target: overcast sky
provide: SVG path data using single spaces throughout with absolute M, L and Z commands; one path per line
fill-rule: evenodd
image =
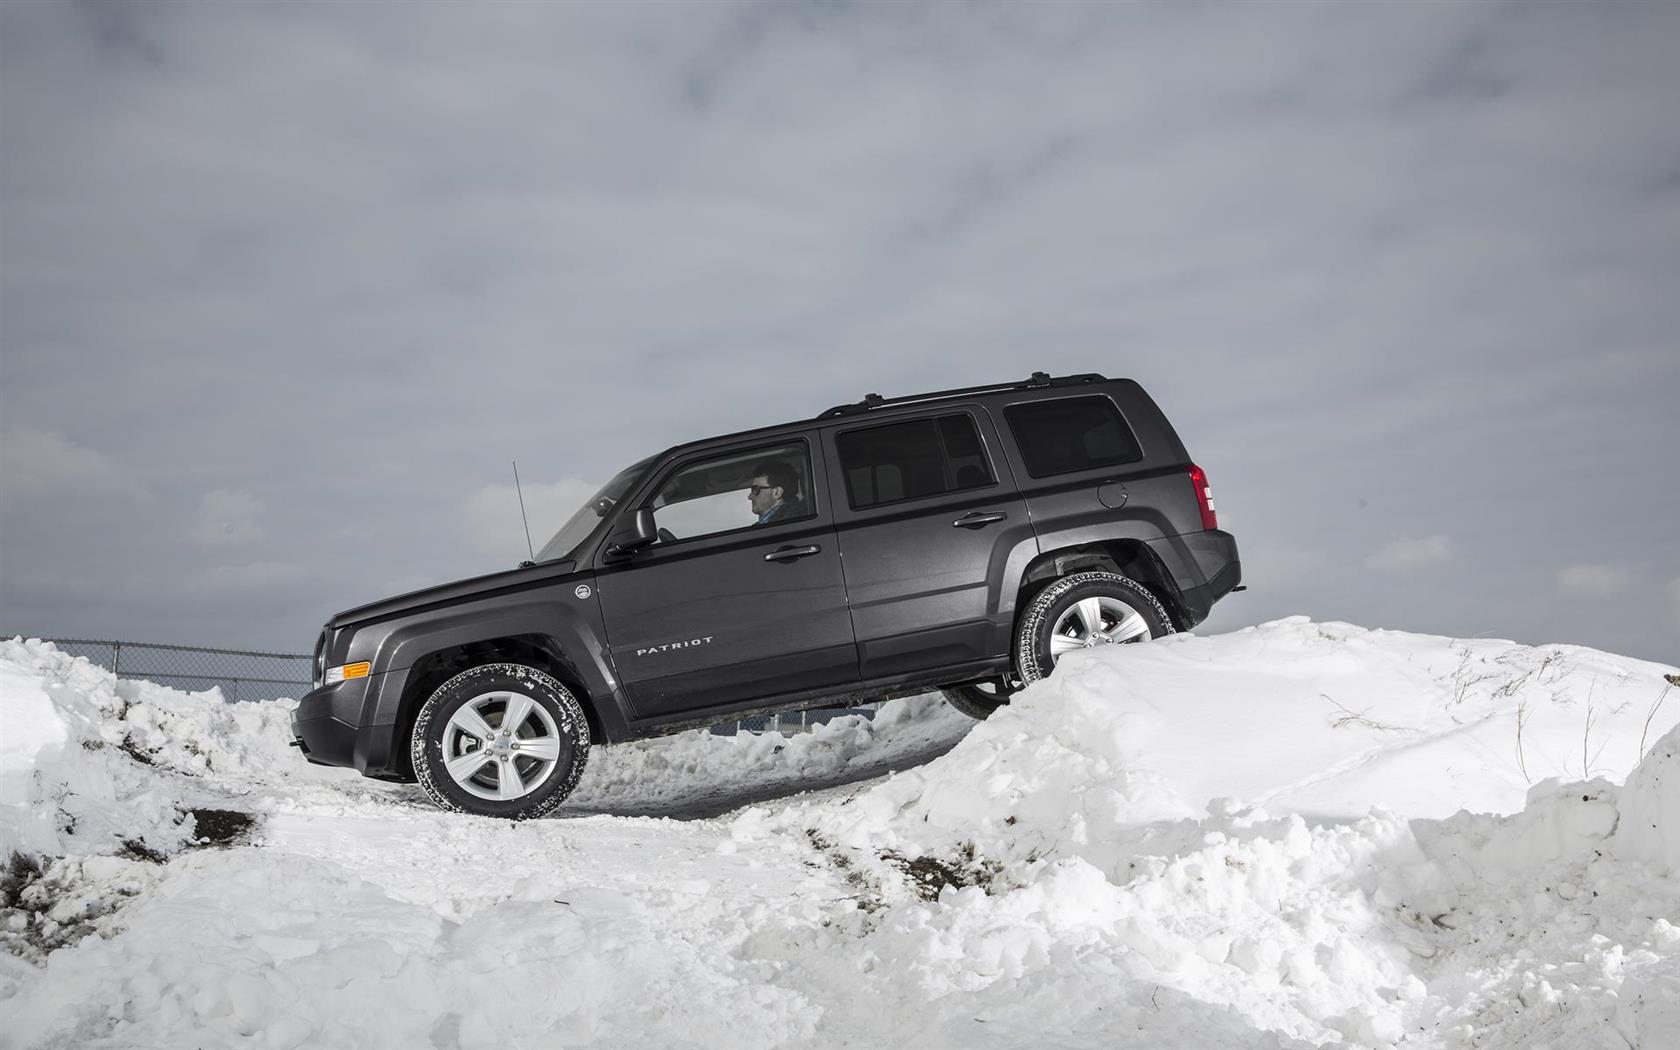
M 1160 402 L 1211 479 L 1223 524 L 1238 536 L 1249 590 L 1219 605 L 1209 631 L 1296 613 L 1435 633 L 1579 643 L 1673 664 L 1680 643 L 1680 4 L 469 4 L 11 4 L 0 18 L 0 631 L 306 651 L 329 613 L 401 590 L 511 566 L 526 553 L 508 461 L 518 457 L 538 545 L 590 487 L 630 461 L 679 441 L 802 417 L 856 398 L 1081 370 L 1135 378 Z

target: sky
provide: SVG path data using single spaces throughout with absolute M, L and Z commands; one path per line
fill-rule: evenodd
M 1222 601 L 1203 630 L 1226 630 L 1290 614 L 1451 635 L 1583 644 L 1673 664 L 1680 654 L 1680 63 L 1680 4 L 117 4 L 0 4 L 0 633 L 307 651 L 331 612 L 403 590 L 513 566 L 527 551 L 509 462 L 517 458 L 537 546 L 596 484 L 633 460 L 682 441 L 800 418 L 858 398 L 1087 370 L 1136 379 L 1158 400 L 1211 480 L 1223 525 L 1238 537 L 1249 590 Z

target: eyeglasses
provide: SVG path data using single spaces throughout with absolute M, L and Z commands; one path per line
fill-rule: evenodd
M 754 484 L 749 486 L 749 493 L 754 496 L 763 491 L 776 486 L 774 486 L 767 484 L 762 485 Z

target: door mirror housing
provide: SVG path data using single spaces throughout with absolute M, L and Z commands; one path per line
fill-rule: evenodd
M 658 537 L 657 530 L 652 509 L 644 506 L 635 510 L 630 527 L 615 532 L 608 539 L 607 554 L 611 556 L 628 556 L 654 542 Z

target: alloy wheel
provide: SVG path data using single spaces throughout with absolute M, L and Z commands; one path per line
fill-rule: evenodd
M 519 692 L 498 690 L 479 694 L 461 705 L 445 724 L 442 743 L 445 770 L 460 788 L 481 799 L 506 802 L 519 799 L 538 789 L 554 772 L 562 754 L 563 738 L 553 716 L 532 698 Z

